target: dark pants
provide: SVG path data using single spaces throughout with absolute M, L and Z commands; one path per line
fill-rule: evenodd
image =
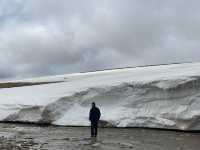
M 98 122 L 91 122 L 91 137 L 96 137 L 98 132 Z

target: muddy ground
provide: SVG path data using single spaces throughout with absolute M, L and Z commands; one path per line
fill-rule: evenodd
M 199 150 L 200 146 L 200 133 L 189 133 L 170 131 L 147 129 L 125 129 L 107 128 L 103 128 L 99 129 L 99 134 L 98 138 L 90 138 L 90 129 L 86 127 L 59 127 L 53 126 L 43 127 L 34 125 L 16 124 L 10 124 L 0 123 L 0 150 L 122 150 L 185 150 Z

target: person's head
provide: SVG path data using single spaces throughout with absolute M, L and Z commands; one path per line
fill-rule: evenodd
M 95 102 L 92 102 L 92 107 L 95 107 L 96 106 Z

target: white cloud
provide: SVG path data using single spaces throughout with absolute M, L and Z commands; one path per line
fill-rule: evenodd
M 199 33 L 200 18 L 199 1 L 194 1 L 171 0 L 167 1 L 153 0 L 148 1 L 142 0 L 129 0 L 125 1 L 117 0 L 105 0 L 99 1 L 89 0 L 83 1 L 73 0 L 47 0 L 43 1 L 39 0 L 2 0 L 0 3 L 0 42 L 0 78 L 9 78 L 37 76 L 42 75 L 57 74 L 86 71 L 106 68 L 132 66 L 138 65 L 190 61 L 199 61 L 200 34 Z

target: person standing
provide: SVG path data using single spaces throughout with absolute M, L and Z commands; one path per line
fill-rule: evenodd
M 101 116 L 101 113 L 98 107 L 97 108 L 95 102 L 92 103 L 92 108 L 90 109 L 89 118 L 89 119 L 91 123 L 91 137 L 97 137 L 98 129 L 98 123 Z

